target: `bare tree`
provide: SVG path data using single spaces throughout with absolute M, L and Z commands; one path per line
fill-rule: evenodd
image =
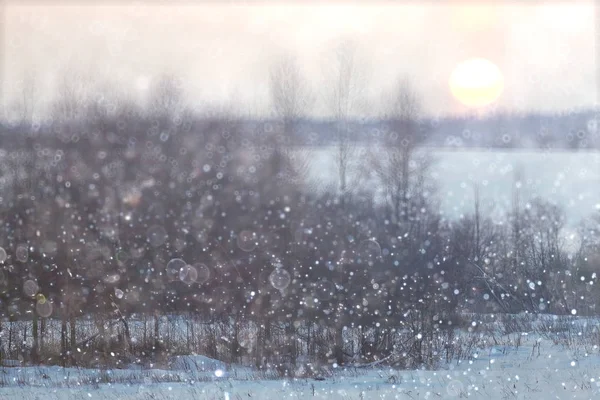
M 293 56 L 287 54 L 280 57 L 271 65 L 269 79 L 269 86 L 273 110 L 281 123 L 280 127 L 274 132 L 275 136 L 274 152 L 271 161 L 274 174 L 284 181 L 286 190 L 289 194 L 293 193 L 294 186 L 303 184 L 308 173 L 310 150 L 295 145 L 301 144 L 299 140 L 301 118 L 307 115 L 313 105 L 313 98 L 308 82 L 303 76 L 297 61 Z M 304 215 L 294 210 L 287 219 L 287 224 L 278 232 L 283 244 L 283 251 L 280 257 L 283 262 L 291 264 L 294 259 L 293 253 L 300 248 L 298 234 Z M 291 320 L 285 327 L 286 333 L 285 352 L 289 355 L 292 365 L 296 364 L 298 354 L 297 341 L 297 328 Z
M 397 82 L 394 91 L 390 94 L 389 109 L 386 116 L 389 124 L 389 130 L 383 139 L 381 148 L 375 148 L 371 158 L 375 174 L 384 191 L 384 195 L 392 212 L 392 219 L 395 223 L 406 222 L 409 217 L 409 199 L 411 187 L 415 183 L 410 174 L 418 169 L 421 173 L 427 169 L 432 162 L 424 156 L 418 164 L 414 154 L 416 145 L 421 141 L 419 126 L 419 121 L 421 110 L 421 103 L 420 98 L 408 79 L 402 79 Z
M 313 105 L 313 96 L 309 87 L 309 84 L 302 74 L 297 61 L 292 55 L 284 55 L 271 65 L 269 80 L 269 86 L 272 104 L 277 117 L 282 120 L 284 133 L 287 139 L 292 139 L 286 144 L 294 144 L 293 136 L 297 133 L 295 129 L 300 118 L 305 117 Z
M 309 152 L 307 148 L 301 149 L 295 146 L 299 144 L 298 140 L 300 119 L 308 115 L 314 104 L 314 98 L 308 82 L 302 74 L 296 58 L 288 54 L 284 54 L 271 65 L 269 80 L 269 87 L 273 109 L 277 117 L 283 123 L 275 142 L 276 154 L 273 161 L 279 164 L 275 167 L 285 180 L 297 182 L 306 176 L 309 166 Z M 282 171 L 282 166 L 286 166 L 286 171 Z
M 353 154 L 353 147 L 350 135 L 352 131 L 350 119 L 360 113 L 363 104 L 366 84 L 365 70 L 361 68 L 357 59 L 357 48 L 354 42 L 344 41 L 334 49 L 334 56 L 330 65 L 331 70 L 328 82 L 332 89 L 327 98 L 327 104 L 335 122 L 336 162 L 340 195 L 343 203 L 348 190 L 348 179 L 349 167 Z
M 25 71 L 23 78 L 20 82 L 20 92 L 14 104 L 14 108 L 21 124 L 24 126 L 32 126 L 34 112 L 36 101 L 36 82 L 35 77 L 31 71 Z
M 70 69 L 62 71 L 58 79 L 58 87 L 55 89 L 57 94 L 52 105 L 53 114 L 56 119 L 63 122 L 75 120 L 82 117 L 86 114 L 90 93 L 89 89 L 90 81 L 83 73 Z
M 177 76 L 171 73 L 165 73 L 156 81 L 151 90 L 149 102 L 149 111 L 154 117 L 159 118 L 161 123 L 170 128 L 176 125 L 176 120 L 181 117 L 182 110 L 184 103 L 182 85 L 182 80 Z

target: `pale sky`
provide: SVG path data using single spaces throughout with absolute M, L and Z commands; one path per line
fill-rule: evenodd
M 376 110 L 384 92 L 398 78 L 409 77 L 423 98 L 424 108 L 430 114 L 439 115 L 464 112 L 466 108 L 453 98 L 448 87 L 448 80 L 456 64 L 473 57 L 484 57 L 496 64 L 504 76 L 505 90 L 497 102 L 498 108 L 516 110 L 562 110 L 572 107 L 592 107 L 596 101 L 596 87 L 594 28 L 594 6 L 592 1 L 540 2 L 523 6 L 514 1 L 497 2 L 426 2 L 334 2 L 205 2 L 155 0 L 105 3 L 98 1 L 27 1 L 5 0 L 3 62 L 4 99 L 8 104 L 19 91 L 19 82 L 27 74 L 34 74 L 40 105 L 51 98 L 58 72 L 66 67 L 86 73 L 91 81 L 111 81 L 130 93 L 141 96 L 147 83 L 166 70 L 182 77 L 189 100 L 198 103 L 206 99 L 219 103 L 234 102 L 250 112 L 269 113 L 268 66 L 283 51 L 296 55 L 307 78 L 321 96 L 327 87 L 325 74 L 333 46 L 342 38 L 356 40 L 367 78 L 371 108 Z M 320 115 L 328 113 L 321 104 L 314 113 Z

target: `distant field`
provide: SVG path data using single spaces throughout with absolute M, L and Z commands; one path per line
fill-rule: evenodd
M 479 184 L 482 212 L 502 221 L 505 211 L 511 208 L 515 175 L 519 172 L 522 176 L 521 199 L 523 207 L 530 200 L 538 196 L 555 203 L 564 208 L 569 225 L 573 225 L 597 212 L 600 206 L 600 153 L 584 151 L 577 152 L 561 151 L 528 151 L 466 150 L 427 149 L 420 151 L 425 151 L 432 155 L 435 161 L 429 175 L 433 177 L 439 188 L 439 197 L 443 212 L 451 218 L 459 217 L 461 213 L 471 213 L 473 209 L 473 184 Z M 335 184 L 335 147 L 316 147 L 300 151 L 310 160 L 310 180 L 325 186 Z M 356 173 L 363 173 L 369 170 L 369 153 L 378 151 L 374 148 L 358 147 L 354 160 L 354 181 L 360 180 Z

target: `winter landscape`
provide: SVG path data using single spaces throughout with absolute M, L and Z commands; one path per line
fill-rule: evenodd
M 600 399 L 600 148 L 594 56 L 595 9 L 592 1 L 550 5 L 488 4 L 285 4 L 128 2 L 106 4 L 0 1 L 2 59 L 0 68 L 0 399 L 195 399 L 218 400 L 267 399 Z

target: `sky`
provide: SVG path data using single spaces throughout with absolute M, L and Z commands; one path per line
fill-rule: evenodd
M 486 58 L 498 66 L 504 78 L 504 91 L 492 107 L 512 111 L 562 111 L 577 107 L 592 107 L 597 100 L 594 5 L 592 1 L 542 1 L 519 5 L 517 1 L 491 2 L 424 1 L 372 2 L 261 1 L 180 1 L 151 0 L 111 2 L 76 0 L 62 1 L 4 0 L 4 12 L 1 69 L 4 105 L 12 104 L 20 93 L 24 76 L 34 77 L 38 114 L 55 94 L 58 77 L 66 73 L 81 72 L 87 82 L 110 82 L 131 95 L 142 98 L 153 81 L 164 72 L 174 73 L 182 79 L 188 101 L 196 105 L 207 101 L 217 104 L 233 104 L 251 114 L 271 113 L 268 82 L 269 66 L 283 54 L 296 55 L 303 72 L 317 94 L 312 114 L 326 117 L 328 110 L 323 99 L 328 88 L 328 68 L 332 62 L 332 50 L 342 39 L 355 42 L 367 94 L 365 113 L 376 114 L 394 82 L 402 78 L 409 78 L 422 99 L 424 113 L 437 116 L 472 112 L 453 97 L 448 85 L 449 77 L 458 63 L 474 57 Z

